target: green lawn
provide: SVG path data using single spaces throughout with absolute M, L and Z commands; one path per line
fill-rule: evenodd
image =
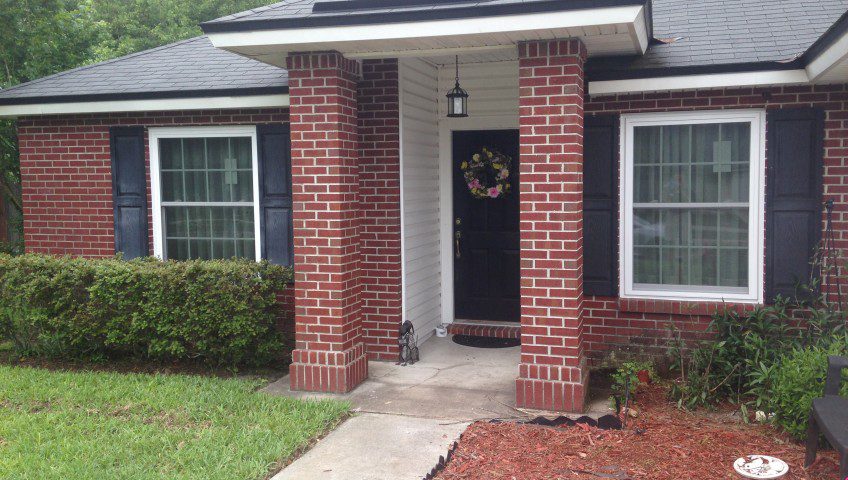
M 305 402 L 257 393 L 258 381 L 191 376 L 102 373 L 70 373 L 28 368 L 0 366 L 0 478 L 7 479 L 228 479 L 263 479 L 301 448 L 336 424 L 349 407 L 336 401 Z

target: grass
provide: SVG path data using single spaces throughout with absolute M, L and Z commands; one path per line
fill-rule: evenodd
M 333 401 L 307 402 L 267 395 L 256 391 L 262 381 L 178 375 L 125 374 L 102 372 L 62 372 L 0 365 L 0 478 L 7 479 L 166 479 L 262 479 L 276 471 L 313 440 L 334 426 L 347 413 L 348 405 Z

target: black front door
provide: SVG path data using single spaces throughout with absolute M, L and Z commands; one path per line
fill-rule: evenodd
M 519 157 L 519 132 L 515 130 L 492 130 L 488 131 L 458 131 L 453 133 L 453 224 L 455 319 L 507 321 L 520 322 L 519 198 L 518 169 Z M 509 172 L 509 192 L 498 197 L 481 199 L 472 194 L 461 166 L 463 162 L 471 162 L 474 154 L 481 154 L 484 148 L 508 155 L 512 160 Z M 484 186 L 491 186 L 495 182 L 489 178 L 480 183 Z M 486 177 L 485 173 L 477 175 Z

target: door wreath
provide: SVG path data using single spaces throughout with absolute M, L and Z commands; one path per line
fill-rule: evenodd
M 464 175 L 465 182 L 472 196 L 478 199 L 494 199 L 506 196 L 510 191 L 511 187 L 510 180 L 512 158 L 492 148 L 483 147 L 482 152 L 473 154 L 470 161 L 463 161 L 460 167 Z

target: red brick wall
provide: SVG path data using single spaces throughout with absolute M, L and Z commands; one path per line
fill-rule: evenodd
M 25 242 L 27 251 L 93 257 L 113 256 L 114 246 L 108 128 L 119 125 L 171 126 L 273 123 L 288 122 L 287 109 L 175 112 L 32 117 L 19 119 L 23 184 Z M 361 210 L 343 218 L 359 236 L 359 273 L 362 277 L 361 306 L 349 309 L 361 308 L 362 331 L 374 358 L 392 359 L 395 332 L 400 315 L 399 218 L 396 206 L 397 113 L 396 62 L 378 61 L 363 64 L 363 79 L 358 88 L 361 106 L 353 116 L 361 138 L 355 156 L 360 156 L 357 186 Z M 836 201 L 835 224 L 838 249 L 848 247 L 848 87 L 836 86 L 729 89 L 596 97 L 586 100 L 586 114 L 734 108 L 775 108 L 818 105 L 826 110 L 825 197 Z M 708 306 L 678 302 L 622 301 L 616 298 L 586 297 L 581 302 L 583 347 L 596 365 L 610 353 L 663 356 L 674 326 L 686 340 L 701 339 L 709 321 Z M 565 345 L 538 345 L 540 338 L 560 342 L 545 325 L 541 331 L 528 324 L 523 328 L 530 347 L 521 361 L 528 365 L 556 349 L 568 349 Z M 556 125 L 522 123 L 522 140 L 554 143 L 566 140 L 574 131 L 558 131 L 566 120 L 563 116 Z M 532 82 L 547 82 L 557 77 L 560 65 L 537 65 L 545 71 L 534 72 Z M 320 140 L 307 124 L 319 117 L 303 116 L 300 135 L 309 142 Z M 525 97 L 522 114 L 536 107 L 539 119 L 557 113 L 546 109 L 556 106 L 528 104 Z M 336 198 L 341 192 L 313 191 L 318 202 Z M 538 184 L 540 194 L 552 185 L 531 176 L 524 180 Z M 531 268 L 522 285 L 534 289 L 537 281 Z M 302 84 L 323 95 L 322 87 L 334 89 L 339 85 L 310 85 L 308 79 Z M 525 88 L 561 88 L 556 85 L 521 85 Z M 579 250 L 557 247 L 563 254 Z M 576 171 L 565 169 L 563 175 L 577 175 Z M 303 228 L 314 225 L 301 218 Z M 310 156 L 316 150 L 301 149 Z
M 586 390 L 587 372 L 584 368 L 584 331 L 582 283 L 583 249 L 582 238 L 584 71 L 586 48 L 580 40 L 525 42 L 519 45 L 519 111 L 521 170 L 520 214 L 521 270 L 521 361 L 517 386 L 517 406 L 560 411 L 582 411 Z
M 744 88 L 600 96 L 590 98 L 585 105 L 587 115 L 601 113 L 630 113 L 739 108 L 762 108 L 771 109 L 813 106 L 823 108 L 826 112 L 824 196 L 835 201 L 834 222 L 837 248 L 848 249 L 848 85 L 832 85 L 828 86 L 801 86 L 766 88 Z M 688 302 L 643 301 L 621 300 L 615 298 L 587 297 L 583 307 L 586 327 L 585 345 L 594 364 L 599 364 L 610 356 L 662 356 L 667 353 L 673 327 L 684 340 L 691 341 L 704 338 L 710 319 L 709 315 L 718 305 L 693 304 Z
M 18 121 L 24 213 L 24 235 L 25 247 L 28 252 L 77 255 L 93 258 L 114 256 L 115 252 L 110 157 L 109 128 L 113 126 L 145 126 L 149 127 L 284 123 L 288 122 L 288 111 L 284 109 L 251 109 L 247 110 L 224 110 L 83 115 L 72 115 L 22 118 Z M 149 189 L 149 154 L 148 157 L 148 205 L 151 205 Z M 150 243 L 152 252 L 152 219 L 148 219 L 151 239 Z
M 398 64 L 396 59 L 363 61 L 363 76 L 358 89 L 358 105 L 360 145 L 359 168 L 359 195 L 361 208 L 360 231 L 363 330 L 369 358 L 383 360 L 397 360 L 398 330 L 402 316 L 400 181 L 400 152 Z

